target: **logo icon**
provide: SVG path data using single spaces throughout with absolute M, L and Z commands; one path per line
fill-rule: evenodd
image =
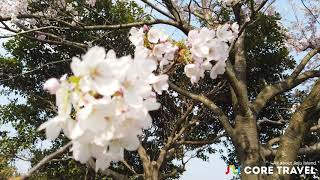
M 241 172 L 240 166 L 237 167 L 237 169 L 235 165 L 228 165 L 225 173 L 226 175 L 230 173 L 230 169 L 234 175 L 240 174 Z

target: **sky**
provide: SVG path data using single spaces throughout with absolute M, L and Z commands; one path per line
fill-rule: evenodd
M 193 159 L 188 163 L 186 167 L 186 171 L 181 178 L 183 180 L 196 180 L 194 179 L 209 180 L 215 179 L 224 180 L 228 180 L 232 179 L 233 175 L 226 175 L 225 172 L 227 165 L 220 157 L 219 153 L 210 156 L 208 161 L 206 162 L 199 159 Z M 288 5 L 288 0 L 277 0 L 275 4 L 276 10 L 283 15 L 283 20 L 285 24 L 292 20 L 293 14 L 291 9 Z M 168 34 L 174 36 L 177 40 L 185 37 L 181 32 L 177 31 L 173 28 L 168 28 L 168 26 L 160 26 L 160 28 L 164 29 Z M 25 162 L 21 161 L 17 161 L 16 165 L 19 171 L 23 173 L 27 171 L 30 166 L 29 162 Z M 12 95 L 10 97 L 4 96 L 0 97 L 0 106 L 8 103 L 10 98 L 11 99 L 16 97 Z M 0 127 L 0 130 L 9 129 L 14 132 L 10 125 Z M 5 54 L 4 49 L 0 45 L 0 54 Z M 218 148 L 223 148 L 223 145 L 214 145 Z M 3 44 L 3 39 L 0 39 L 0 44 Z M 22 100 L 20 96 L 20 102 L 23 103 L 23 98 Z

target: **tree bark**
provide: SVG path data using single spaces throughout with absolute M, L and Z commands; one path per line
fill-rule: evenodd
M 145 168 L 145 180 L 157 180 L 161 179 L 159 177 L 159 168 L 157 167 L 155 162 L 153 162 L 149 164 L 147 168 L 146 170 Z
M 144 179 L 147 180 L 158 180 L 159 178 L 159 174 L 160 168 L 157 163 L 156 161 L 151 161 L 149 156 L 148 155 L 146 151 L 141 144 L 138 150 L 139 155 L 143 164 L 144 175 Z
M 304 138 L 311 126 L 311 123 L 319 119 L 320 107 L 320 93 L 319 95 L 320 87 L 320 81 L 318 80 L 312 89 L 310 93 L 298 109 L 293 115 L 291 119 L 288 127 L 284 135 L 281 137 L 279 149 L 277 151 L 275 158 L 275 162 L 289 162 L 293 163 L 296 159 L 298 155 L 301 144 Z M 283 174 L 279 173 L 281 172 L 275 172 L 270 179 L 274 179 L 289 180 L 291 175 Z
M 266 179 L 260 174 L 257 175 L 253 174 L 246 174 L 244 173 L 244 169 L 245 167 L 264 166 L 264 158 L 261 153 L 260 147 L 260 143 L 258 137 L 258 133 L 257 129 L 256 120 L 253 118 L 248 118 L 240 116 L 236 116 L 236 133 L 233 144 L 235 145 L 235 147 L 239 164 L 241 167 L 241 174 L 240 176 L 242 180 L 257 180 Z

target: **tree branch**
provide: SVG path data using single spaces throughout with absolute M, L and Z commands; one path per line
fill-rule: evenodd
M 31 70 L 23 72 L 19 74 L 12 76 L 8 78 L 2 79 L 0 79 L 0 82 L 11 80 L 16 78 L 20 76 L 24 76 L 24 75 L 32 73 L 43 68 L 47 66 L 56 64 L 65 62 L 72 61 L 69 59 L 65 59 L 67 60 L 61 60 L 48 63 L 45 64 Z
M 21 176 L 21 179 L 26 179 L 30 177 L 30 176 L 44 165 L 57 156 L 61 155 L 62 154 L 69 149 L 69 148 L 72 144 L 71 140 L 70 142 L 65 145 L 53 153 L 49 155 L 44 158 L 37 164 L 28 171 L 25 175 Z
M 277 121 L 271 120 L 266 118 L 266 117 L 262 117 L 264 118 L 257 121 L 257 123 L 258 127 L 262 126 L 260 125 L 266 123 L 277 125 L 284 125 L 285 123 L 286 122 L 281 119 Z
M 316 48 L 312 50 L 309 52 L 308 53 L 301 61 L 299 65 L 298 65 L 290 76 L 292 78 L 296 78 L 301 72 L 305 67 L 306 65 L 310 60 L 313 56 L 314 57 L 318 52 L 319 54 L 320 48 L 320 47 Z
M 319 95 L 320 87 L 320 81 L 318 80 L 313 87 L 309 95 L 305 99 L 301 105 L 293 115 L 289 122 L 290 122 L 284 134 L 280 138 L 279 148 L 277 150 L 275 157 L 275 161 L 284 162 L 293 162 L 296 158 L 300 151 L 299 149 L 303 140 L 303 139 L 310 128 L 310 125 L 315 121 L 319 119 L 320 113 L 320 93 Z M 276 173 L 272 175 L 274 179 L 287 179 L 287 175 Z M 310 149 L 317 150 L 319 146 L 317 146 Z M 290 149 L 290 152 L 287 150 Z M 304 151 L 307 152 L 309 151 Z
M 151 1 L 145 0 L 140 0 L 143 2 L 160 13 L 165 16 L 173 20 L 175 20 L 175 18 L 170 14 L 162 10 L 155 5 L 150 2 Z
M 298 153 L 301 155 L 315 154 L 320 152 L 320 143 L 315 143 L 314 145 L 303 147 L 305 148 L 300 148 Z
M 225 130 L 229 136 L 233 136 L 233 128 L 230 123 L 228 118 L 220 108 L 213 102 L 207 98 L 201 95 L 197 95 L 182 89 L 177 86 L 171 82 L 169 80 L 169 85 L 172 89 L 181 94 L 194 100 L 201 102 L 205 105 L 216 114 L 217 114 L 219 120 Z
M 211 138 L 207 138 L 206 140 L 184 140 L 180 142 L 179 143 L 187 145 L 196 145 L 200 146 L 205 145 L 209 145 L 215 143 L 222 137 L 226 136 L 226 134 L 224 133 L 221 134 Z
M 165 24 L 174 26 L 178 28 L 180 28 L 180 24 L 174 21 L 159 19 L 157 19 L 149 21 L 145 21 L 129 23 L 120 24 L 108 25 L 99 25 L 85 26 L 74 25 L 70 23 L 57 18 L 50 18 L 42 16 L 34 15 L 30 15 L 24 14 L 26 15 L 18 15 L 17 18 L 20 19 L 27 19 L 31 18 L 38 19 L 43 19 L 60 22 L 71 29 L 87 31 L 90 30 L 113 30 L 129 28 L 137 26 L 149 25 L 158 24 Z M 11 17 L 7 16 L 9 17 L 0 17 L 0 22 L 3 21 L 7 21 L 11 20 Z
M 159 169 L 160 168 L 164 160 L 167 153 L 171 146 L 184 132 L 187 128 L 186 126 L 182 127 L 181 128 L 179 132 L 177 132 L 177 131 L 181 125 L 182 124 L 187 120 L 187 118 L 192 111 L 194 107 L 194 103 L 192 103 L 188 108 L 186 112 L 180 117 L 176 124 L 176 125 L 172 131 L 170 136 L 167 139 L 167 141 L 164 146 L 160 151 L 157 161 L 157 165 Z
M 66 27 L 51 26 L 47 26 L 45 27 L 38 28 L 32 29 L 30 29 L 25 31 L 19 32 L 15 34 L 9 35 L 0 36 L 0 38 L 10 38 L 16 36 L 25 34 L 38 31 L 46 29 L 62 29 L 66 30 L 67 29 L 71 29 Z
M 258 95 L 255 100 L 252 104 L 252 108 L 256 116 L 257 115 L 258 115 L 260 111 L 264 108 L 268 101 L 277 95 L 281 93 L 289 90 L 297 86 L 307 80 L 311 78 L 318 77 L 320 77 L 320 71 L 319 71 L 311 70 L 313 71 L 308 71 L 303 73 L 299 75 L 294 79 L 290 78 L 288 78 L 285 80 L 275 84 L 266 86 Z

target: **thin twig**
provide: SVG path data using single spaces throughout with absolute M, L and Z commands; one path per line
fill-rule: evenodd
M 44 165 L 57 156 L 61 155 L 62 154 L 69 149 L 69 148 L 72 144 L 72 141 L 71 141 L 53 153 L 45 157 L 37 164 L 28 171 L 25 175 L 21 176 L 21 179 L 23 180 L 29 178 L 30 176 Z
M 24 72 L 10 77 L 5 79 L 0 79 L 0 82 L 2 82 L 14 79 L 14 78 L 28 74 L 34 72 L 43 68 L 43 67 L 51 65 L 60 63 L 65 62 L 72 61 L 69 59 L 65 60 L 61 60 L 48 63 L 47 63 L 36 68 L 29 71 Z

